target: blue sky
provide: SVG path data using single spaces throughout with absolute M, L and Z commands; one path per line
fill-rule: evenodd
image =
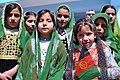
M 13 1 L 19 1 L 17 0 L 0 0 L 0 4 L 3 3 Z

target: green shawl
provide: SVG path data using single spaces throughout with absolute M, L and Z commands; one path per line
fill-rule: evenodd
M 70 13 L 70 20 L 66 26 L 65 29 L 67 32 L 68 37 L 67 35 L 68 40 L 67 38 L 68 42 L 68 47 L 70 47 L 70 43 L 72 39 L 73 29 L 73 27 L 75 23 L 75 19 L 74 14 L 71 10 L 70 7 L 66 6 L 68 5 L 63 4 L 59 6 L 58 7 L 56 12 L 56 16 L 58 14 L 58 10 L 61 6 L 65 6 L 69 9 Z M 59 26 L 57 24 L 56 30 Z M 56 19 L 56 18 L 55 17 L 55 19 Z
M 24 43 L 24 34 L 23 36 L 24 32 L 23 34 L 24 30 L 23 17 L 23 15 L 21 15 L 21 17 L 19 25 L 19 30 L 17 40 L 17 46 L 20 47 L 22 53 L 22 51 L 23 51 L 21 47 Z M 7 5 L 12 3 L 8 3 L 4 6 L 2 16 L 0 19 L 0 38 L 4 38 L 6 35 L 6 29 L 5 24 L 6 26 L 5 15 L 5 10 Z M 19 4 L 15 2 L 12 2 L 17 4 L 21 7 L 22 12 L 21 10 L 22 13 L 20 14 L 23 14 L 23 10 L 21 6 L 19 5 L 21 4 Z
M 101 17 L 105 18 L 105 19 L 107 22 L 108 29 L 106 31 L 103 36 L 102 40 L 104 40 L 109 46 L 113 52 L 114 55 L 115 53 L 115 59 L 119 65 L 120 67 L 120 62 L 119 64 L 120 60 L 120 44 L 118 39 L 117 39 L 112 31 L 112 26 L 111 28 L 110 20 L 109 16 L 105 13 L 98 13 L 92 16 L 93 23 L 97 18 Z
M 65 49 L 64 45 L 59 38 L 57 33 L 54 29 L 52 32 L 50 43 L 48 47 L 48 48 L 45 61 L 44 66 L 42 72 L 41 69 L 40 62 L 41 58 L 40 47 L 40 41 L 38 37 L 37 30 L 36 30 L 29 39 L 27 43 L 26 44 L 25 50 L 21 58 L 21 61 L 20 66 L 18 70 L 18 74 L 17 75 L 16 80 L 61 80 L 64 74 L 65 70 L 65 64 L 67 53 Z
M 116 18 L 114 23 L 110 25 L 112 26 L 110 27 L 113 27 L 114 32 L 113 32 L 116 38 L 118 38 L 120 41 L 120 29 L 118 19 L 117 15 L 116 14 Z M 104 6 L 103 6 L 100 11 L 100 13 L 103 13 Z M 108 6 L 110 5 L 109 3 Z

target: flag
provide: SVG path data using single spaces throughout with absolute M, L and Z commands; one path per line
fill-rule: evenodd
M 86 56 L 80 60 L 79 61 L 77 64 L 75 68 L 75 75 L 79 78 L 81 79 L 79 80 L 89 80 L 99 76 L 100 74 L 98 70 L 97 66 L 95 66 L 94 61 L 92 59 L 91 55 L 88 55 Z

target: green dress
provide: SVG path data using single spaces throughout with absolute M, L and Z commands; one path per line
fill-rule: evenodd
M 56 31 L 54 30 L 53 29 L 49 45 L 47 51 L 45 59 L 45 61 L 42 71 L 41 68 L 41 56 L 40 45 L 40 41 L 37 34 L 37 31 L 35 31 L 29 39 L 27 43 L 26 42 L 26 47 L 24 52 L 21 58 L 20 67 L 19 65 L 18 73 L 16 79 L 17 80 L 61 80 L 65 71 L 65 64 L 67 53 L 64 46 L 62 45 L 64 45 L 60 40 Z

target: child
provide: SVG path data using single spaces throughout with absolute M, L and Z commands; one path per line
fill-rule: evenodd
M 116 38 L 118 38 L 120 41 L 120 28 L 118 24 L 119 24 L 117 17 L 116 13 L 117 14 L 116 8 L 112 5 L 110 4 L 106 4 L 108 5 L 104 5 L 100 11 L 101 13 L 105 13 L 109 15 L 110 19 L 110 23 L 112 28 L 112 30 Z
M 76 32 L 74 32 L 75 36 L 75 38 L 77 42 L 79 45 L 79 47 L 78 48 L 74 50 L 73 56 L 73 60 L 75 65 L 75 73 L 74 71 L 75 79 L 78 80 L 76 79 L 85 80 L 92 80 L 90 79 L 97 80 L 99 79 L 104 80 L 115 79 L 119 77 L 120 77 L 120 69 L 116 63 L 113 57 L 112 56 L 110 48 L 102 41 L 100 39 L 98 35 L 97 34 L 94 24 L 91 22 L 86 21 L 85 19 L 81 19 L 75 26 L 75 28 Z
M 25 12 L 24 17 L 24 19 L 25 27 L 29 34 L 32 34 L 33 30 L 34 32 L 35 27 L 36 17 L 36 13 L 35 13 L 31 11 L 32 12 Z
M 35 29 L 36 19 L 36 13 L 35 13 L 31 11 L 29 12 L 25 12 L 24 17 L 24 23 L 26 30 L 24 34 L 25 36 L 24 40 L 25 38 L 25 45 L 26 43 L 27 42 L 29 38 L 32 34 Z M 24 49 L 24 46 L 23 47 Z
M 57 24 L 56 28 L 60 37 L 60 38 L 63 42 L 66 48 L 67 52 L 69 52 L 70 48 L 70 43 L 72 39 L 73 30 L 73 26 L 75 22 L 75 19 L 73 14 L 71 10 L 68 6 L 63 4 L 64 5 L 60 5 L 57 9 L 56 14 L 56 24 Z
M 18 3 L 12 2 L 14 3 L 9 3 L 4 6 L 2 18 L 0 20 L 0 25 L 1 23 L 0 30 L 0 75 L 3 75 L 0 78 L 1 79 L 5 80 L 9 79 L 13 80 L 15 79 L 18 66 L 18 60 L 20 56 L 21 52 L 20 45 L 23 45 L 19 42 L 21 42 L 21 38 L 22 24 L 21 26 L 22 22 L 22 8 Z
M 98 13 L 94 15 L 93 15 L 92 19 L 94 23 L 96 26 L 97 31 L 101 39 L 107 43 L 111 49 L 112 51 L 112 53 L 115 57 L 116 62 L 117 60 L 118 65 L 120 65 L 119 61 L 120 63 L 120 45 L 118 44 L 120 44 L 118 39 L 117 39 L 112 31 L 112 29 L 110 23 L 110 19 L 108 15 L 104 13 Z
M 60 5 L 57 9 L 56 14 L 56 24 L 57 24 L 56 28 L 60 38 L 64 44 L 68 54 L 68 57 L 66 63 L 67 61 L 66 70 L 67 73 L 65 73 L 65 77 L 66 79 L 64 80 L 68 80 L 72 77 L 69 75 L 68 76 L 68 72 L 72 70 L 73 69 L 69 69 L 72 68 L 72 65 L 69 65 L 72 63 L 70 57 L 72 51 L 73 45 L 72 41 L 73 37 L 73 26 L 75 22 L 75 20 L 74 15 L 69 7 L 70 6 L 68 6 L 64 4 Z
M 65 71 L 65 64 L 67 53 L 65 49 L 64 45 L 61 41 L 55 29 L 54 30 L 55 22 L 54 17 L 50 11 L 45 9 L 44 9 L 40 11 L 39 10 L 36 25 L 36 31 L 32 34 L 31 38 L 27 42 L 25 50 L 21 58 L 21 61 L 16 80 L 61 80 Z

